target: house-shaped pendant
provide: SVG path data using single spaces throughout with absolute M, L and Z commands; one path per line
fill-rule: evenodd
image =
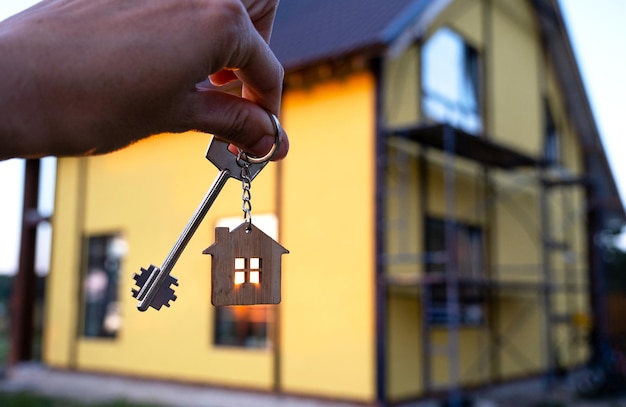
M 219 227 L 215 229 L 215 242 L 202 252 L 212 256 L 212 294 L 211 298 L 213 306 L 268 304 L 278 304 L 281 300 L 281 256 L 289 251 L 253 225 L 245 222 L 231 231 L 226 227 Z

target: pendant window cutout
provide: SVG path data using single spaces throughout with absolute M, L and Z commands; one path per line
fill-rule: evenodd
M 289 253 L 286 249 L 263 232 L 254 225 L 245 222 L 231 231 L 226 227 L 219 227 L 215 229 L 215 243 L 202 252 L 212 256 L 211 301 L 214 306 L 269 304 L 278 304 L 281 300 L 281 266 L 282 254 Z
M 235 258 L 235 276 L 234 281 L 235 285 L 246 283 L 259 284 L 261 271 L 260 267 L 261 263 L 261 259 L 257 257 L 247 258 L 237 257 L 239 258 Z

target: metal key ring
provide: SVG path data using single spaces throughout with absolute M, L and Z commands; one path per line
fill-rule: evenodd
M 280 147 L 282 140 L 282 129 L 279 121 L 277 117 L 272 113 L 266 110 L 274 127 L 275 137 L 274 143 L 272 147 L 268 153 L 264 156 L 260 157 L 249 155 L 244 152 L 240 150 L 240 152 L 237 158 L 238 164 L 240 159 L 252 164 L 259 164 L 264 163 L 272 159 L 278 151 Z

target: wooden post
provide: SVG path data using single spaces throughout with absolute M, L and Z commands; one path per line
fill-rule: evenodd
M 36 285 L 35 262 L 36 239 L 37 225 L 41 219 L 38 214 L 39 177 L 40 169 L 40 159 L 28 159 L 25 165 L 22 222 L 19 262 L 19 268 L 12 285 L 11 308 L 11 344 L 9 361 L 11 365 L 32 359 L 32 343 L 34 328 L 34 312 Z

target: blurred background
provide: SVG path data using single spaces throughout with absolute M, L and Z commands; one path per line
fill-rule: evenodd
M 626 93 L 626 49 L 623 44 L 626 37 L 626 2 L 619 0 L 558 0 L 560 5 L 581 74 L 616 185 L 622 198 L 626 192 L 626 160 L 622 159 L 626 126 L 623 121 L 625 105 L 623 98 Z M 0 189 L 2 196 L 0 203 L 0 359 L 9 364 L 9 314 L 12 279 L 18 267 L 25 162 L 21 160 L 0 161 Z M 38 224 L 35 267 L 37 278 L 35 325 L 35 339 L 31 359 L 41 360 L 42 307 L 46 276 L 50 267 L 51 227 L 47 221 Z M 616 286 L 626 287 L 624 274 L 626 242 L 626 234 L 622 233 L 623 225 L 615 223 L 600 236 L 596 236 L 607 249 L 605 253 L 608 266 L 605 271 L 609 283 L 614 282 Z M 41 161 L 38 212 L 44 218 L 54 213 L 55 181 L 57 162 L 55 158 L 46 158 Z M 0 4 L 0 20 L 5 18 L 35 3 L 35 1 L 3 0 Z M 218 316 L 219 322 L 226 327 L 237 316 L 225 314 Z M 467 309 L 467 318 L 482 319 L 481 310 Z M 251 341 L 261 348 L 265 346 L 265 339 L 256 340 L 253 334 Z M 446 228 L 445 223 L 429 225 L 431 231 Z M 218 341 L 234 341 L 233 335 L 226 335 Z M 580 315 L 579 325 L 585 325 L 587 316 Z M 613 323 L 625 315 L 611 315 Z M 253 321 L 262 317 L 252 315 L 247 318 Z M 473 232 L 468 227 L 466 236 L 471 236 Z M 464 130 L 472 131 L 470 122 Z M 299 141 L 296 135 L 293 139 L 294 146 Z M 439 318 L 446 319 L 445 309 Z M 623 308 L 622 303 L 615 305 L 619 310 Z M 284 4 L 295 0 L 283 0 Z M 260 337 L 266 338 L 265 331 Z M 278 228 L 273 224 L 270 228 Z

